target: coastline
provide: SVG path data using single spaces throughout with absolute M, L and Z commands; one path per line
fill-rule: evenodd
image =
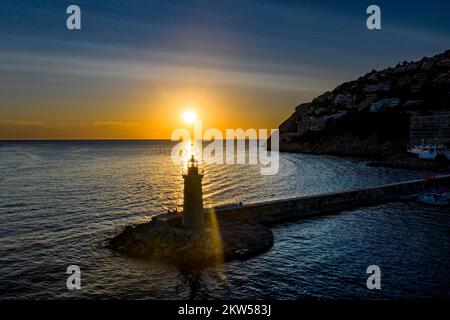
M 279 152 L 298 153 L 318 155 L 327 155 L 350 159 L 359 162 L 364 162 L 367 166 L 376 167 L 385 167 L 390 168 L 423 171 L 435 171 L 441 173 L 450 173 L 449 165 L 445 166 L 440 165 L 434 161 L 421 159 L 405 152 L 399 152 L 396 154 L 383 155 L 383 150 L 379 150 L 378 155 L 367 156 L 358 151 L 350 151 L 343 148 L 335 147 L 326 147 L 318 148 L 316 144 L 292 142 L 280 142 Z

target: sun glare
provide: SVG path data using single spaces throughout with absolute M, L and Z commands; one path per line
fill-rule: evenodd
M 185 111 L 183 114 L 183 119 L 185 123 L 190 124 L 194 123 L 197 119 L 195 112 L 191 111 Z

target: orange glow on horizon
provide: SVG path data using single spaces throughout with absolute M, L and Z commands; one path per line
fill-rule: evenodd
M 246 99 L 235 92 L 216 88 L 206 90 L 192 87 L 182 88 L 173 87 L 169 89 L 162 88 L 148 91 L 143 90 L 122 92 L 106 97 L 102 96 L 95 100 L 87 102 L 81 101 L 60 101 L 56 99 L 49 104 L 37 103 L 34 108 L 27 109 L 27 114 L 13 118 L 7 117 L 0 118 L 0 139 L 37 140 L 65 140 L 152 139 L 170 139 L 172 132 L 179 128 L 190 128 L 195 121 L 201 116 L 203 130 L 210 128 L 215 128 L 225 133 L 226 129 L 244 128 L 264 128 L 268 129 L 276 128 L 292 111 L 289 107 L 284 115 L 275 108 L 271 108 L 271 103 L 267 101 L 261 101 L 257 96 L 250 100 Z

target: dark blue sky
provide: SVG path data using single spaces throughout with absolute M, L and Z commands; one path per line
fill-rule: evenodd
M 405 60 L 413 60 L 439 53 L 450 48 L 450 1 L 265 1 L 261 0 L 227 1 L 139 1 L 135 0 L 81 1 L 2 1 L 0 5 L 0 121 L 10 126 L 36 122 L 50 126 L 55 123 L 109 121 L 123 121 L 125 112 L 121 110 L 121 98 L 127 103 L 127 121 L 136 121 L 142 117 L 143 90 L 150 116 L 159 108 L 171 108 L 175 102 L 163 99 L 166 94 L 185 96 L 186 103 L 203 104 L 202 111 L 212 113 L 229 109 L 228 124 L 242 125 L 231 113 L 241 112 L 241 118 L 258 113 L 256 126 L 275 126 L 291 112 L 296 104 L 306 101 L 344 81 L 351 80 L 373 69 L 381 69 Z M 82 31 L 68 31 L 65 26 L 66 7 L 77 3 L 82 9 Z M 369 31 L 366 27 L 366 7 L 371 4 L 380 5 L 382 13 L 382 31 Z M 136 111 L 129 106 L 135 101 Z

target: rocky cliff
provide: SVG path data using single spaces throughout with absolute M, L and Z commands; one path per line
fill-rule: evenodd
M 433 57 L 426 57 L 418 61 L 400 63 L 396 66 L 379 71 L 374 70 L 355 80 L 341 84 L 330 92 L 326 92 L 308 103 L 304 103 L 296 107 L 294 113 L 279 126 L 281 151 L 319 153 L 364 157 L 375 159 L 398 159 L 407 157 L 406 151 L 409 134 L 409 118 L 413 115 L 428 114 L 438 111 L 450 111 L 450 49 Z

